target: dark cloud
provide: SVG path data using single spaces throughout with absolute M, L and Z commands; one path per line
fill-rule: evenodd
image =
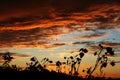
M 27 30 L 11 31 L 6 31 L 1 33 L 0 36 L 0 40 L 1 44 L 5 46 L 9 46 L 12 45 L 13 46 L 18 44 L 18 46 L 21 42 L 22 45 L 30 45 L 35 44 L 33 42 L 34 40 L 38 40 L 43 38 L 44 40 L 45 35 L 43 34 L 36 34 L 38 33 L 43 29 L 37 28 L 33 29 Z
M 71 13 L 76 12 L 84 12 L 88 11 L 86 12 L 90 11 L 87 9 L 91 6 L 96 5 L 100 5 L 104 3 L 105 4 L 116 4 L 120 3 L 120 2 L 117 1 L 119 0 L 102 0 L 98 1 L 94 0 L 88 1 L 90 0 L 65 0 L 67 1 L 59 0 L 55 1 L 57 0 L 24 0 L 26 1 L 22 0 L 18 0 L 18 1 L 13 0 L 11 1 L 7 0 L 3 1 L 4 0 L 0 1 L 0 13 L 1 13 L 0 15 L 1 19 L 6 19 L 14 16 L 15 17 L 19 17 L 29 15 L 39 16 L 38 15 L 42 17 L 43 15 L 44 17 L 49 15 L 56 14 L 58 16 L 70 15 Z
M 114 9 L 110 8 L 112 9 L 108 9 L 107 11 L 104 11 L 104 13 L 111 14 L 111 13 L 115 14 L 120 12 L 120 10 L 118 8 Z M 117 7 L 117 6 L 116 5 L 116 7 Z
M 66 20 L 87 21 L 96 21 L 105 22 L 109 22 L 111 18 L 111 16 L 114 16 L 120 14 L 119 9 L 118 1 L 115 1 L 111 0 L 112 4 L 107 0 L 95 1 L 97 0 L 88 1 L 90 0 L 78 0 L 72 1 L 74 0 L 68 0 L 64 1 L 64 3 L 60 0 L 56 1 L 52 0 L 45 1 L 41 0 L 43 1 L 34 0 L 36 1 L 19 1 L 17 2 L 13 0 L 12 2 L 7 1 L 3 1 L 0 3 L 2 3 L 0 8 L 4 10 L 2 10 L 1 11 L 0 9 L 1 13 L 3 12 L 3 14 L 0 15 L 1 16 L 0 25 L 3 26 L 23 26 L 30 25 L 38 23 L 40 24 L 43 23 L 38 21 L 43 20 L 51 20 L 53 19 L 58 21 L 62 20 Z M 81 13 L 80 15 L 76 15 L 72 13 Z M 1 18 L 4 17 L 8 17 L 4 19 Z M 11 12 L 6 12 L 9 11 Z M 3 9 L 7 9 L 5 10 Z
M 17 53 L 9 52 L 11 56 L 15 56 L 22 57 L 30 57 L 30 55 L 23 54 Z M 8 52 L 0 52 L 0 56 L 2 56 L 6 53 Z
M 89 29 L 88 31 L 86 30 L 85 29 L 86 33 L 81 33 L 81 35 L 75 38 L 77 39 L 84 40 L 88 40 L 86 41 L 94 39 L 101 38 L 107 35 L 107 32 L 102 31 L 104 32 L 98 31 L 99 29 L 98 30 L 89 32 Z M 88 33 L 87 34 L 87 32 L 88 32 Z
M 52 44 L 44 47 L 47 48 L 58 48 L 62 46 L 65 46 L 67 44 L 63 43 L 56 43 Z
M 119 0 L 94 0 L 64 0 L 66 1 L 60 0 L 17 0 L 19 1 L 13 0 L 11 1 L 7 0 L 3 0 L 1 1 L 0 2 L 0 39 L 1 47 L 5 46 L 3 47 L 18 45 L 34 46 L 43 45 L 48 45 L 52 39 L 52 36 L 57 35 L 73 32 L 71 31 L 81 31 L 83 28 L 85 32 L 86 31 L 96 31 L 92 34 L 83 35 L 83 36 L 79 38 L 87 38 L 85 39 L 92 38 L 101 37 L 105 35 L 105 32 L 95 32 L 99 29 L 111 29 L 115 27 L 109 24 L 111 19 L 111 22 L 116 21 L 115 18 L 119 16 L 117 15 L 120 14 L 119 9 L 120 8 L 119 3 L 120 3 Z M 100 23 L 94 26 L 88 26 L 72 27 L 76 25 L 81 25 L 81 23 L 83 24 L 88 21 L 91 22 L 100 22 Z M 52 46 L 61 46 L 61 44 L 55 44 Z M 75 44 L 79 44 L 79 42 L 75 42 L 77 43 L 72 43 Z M 120 20 L 118 19 L 117 19 L 118 21 Z
M 65 33 L 64 29 L 63 29 L 59 26 L 53 26 L 46 28 L 42 27 L 40 28 L 41 27 L 25 30 L 19 30 L 15 31 L 13 30 L 9 31 L 11 30 L 1 32 L 0 35 L 0 37 L 1 47 L 5 47 L 9 46 L 13 47 L 14 46 L 21 45 L 25 46 L 24 45 L 28 47 L 31 46 L 40 46 L 44 45 L 49 44 L 52 39 L 52 36 L 57 35 L 64 33 Z M 54 46 L 58 45 L 59 44 L 54 44 Z
M 67 45 L 64 43 L 57 43 L 53 44 L 53 46 L 57 47 Z
M 115 48 L 119 48 L 120 47 L 120 43 L 115 42 L 103 41 L 102 42 L 98 42 L 105 46 L 109 46 Z
M 88 35 L 83 36 L 82 38 L 93 38 L 96 37 L 94 38 L 98 37 L 102 37 L 107 33 L 103 32 L 98 32 L 96 33 L 95 31 L 95 33 Z
M 2 21 L 0 21 L 1 24 L 0 25 L 1 27 L 4 26 L 2 27 L 7 26 L 5 27 L 10 26 L 21 26 L 34 24 L 35 22 L 36 21 L 42 19 L 38 16 L 33 16 L 35 17 L 29 16 L 25 16 L 27 17 L 23 17 L 19 18 L 21 17 L 16 17 L 10 18 L 6 20 Z
M 109 21 L 109 18 L 105 18 L 104 16 L 96 15 L 94 21 L 103 22 L 104 22 L 104 23 Z
M 71 43 L 74 45 L 78 44 L 78 45 L 82 44 L 90 46 L 90 45 L 94 43 L 95 42 L 89 41 L 85 41 L 81 42 L 75 42 Z
M 0 52 L 0 56 L 4 55 L 4 54 L 8 52 Z M 17 54 L 15 53 L 10 52 L 10 56 L 11 55 Z

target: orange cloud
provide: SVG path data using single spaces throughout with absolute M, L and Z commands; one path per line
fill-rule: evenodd
M 40 9 L 38 3 L 33 3 L 30 10 L 28 7 L 21 12 L 26 14 L 22 15 L 24 14 L 18 14 L 18 12 L 13 12 L 18 8 L 20 8 L 20 10 L 24 9 L 18 5 L 15 10 L 14 7 L 9 16 L 11 16 L 5 19 L 0 19 L 0 37 L 1 47 L 5 47 L 10 46 L 12 47 L 18 45 L 22 47 L 24 46 L 31 47 L 44 47 L 50 45 L 50 41 L 54 41 L 53 36 L 58 35 L 64 34 L 68 34 L 75 31 L 82 31 L 80 32 L 92 31 L 96 33 L 84 35 L 79 37 L 70 37 L 72 36 L 66 37 L 75 40 L 87 40 L 90 38 L 94 38 L 94 39 L 103 37 L 107 35 L 108 34 L 104 32 L 104 33 L 97 32 L 97 30 L 102 29 L 115 29 L 119 30 L 120 29 L 116 27 L 116 21 L 118 24 L 120 20 L 119 19 L 118 15 L 120 14 L 119 9 L 120 6 L 117 4 L 110 4 L 106 3 L 105 5 L 99 5 L 99 0 L 97 3 L 98 5 L 91 5 L 88 7 L 87 5 L 86 8 L 83 4 L 83 6 L 75 5 L 76 1 L 73 6 L 68 4 L 61 7 L 50 3 L 53 3 L 52 1 L 46 3 L 48 4 L 39 4 L 44 7 Z M 64 4 L 60 1 L 56 2 L 56 0 L 54 3 L 60 4 Z M 47 2 L 45 1 L 39 1 L 42 3 Z M 89 25 L 85 25 L 86 23 L 90 23 Z M 78 27 L 74 27 L 77 25 L 79 25 Z M 14 17 L 13 15 L 16 13 L 16 14 Z M 64 7 L 65 9 L 61 8 Z M 34 9 L 35 7 L 35 10 L 31 10 Z M 81 2 L 84 3 L 84 1 Z M 37 4 L 37 6 L 34 5 Z M 77 8 L 80 7 L 80 9 Z M 70 3 L 72 2 L 71 0 Z M 79 10 L 82 9 L 84 10 Z

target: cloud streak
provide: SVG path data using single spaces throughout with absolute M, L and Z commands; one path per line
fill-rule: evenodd
M 17 53 L 9 52 L 11 56 L 24 57 L 30 57 L 30 55 L 23 54 Z M 2 56 L 7 52 L 0 52 L 0 56 Z M 15 59 L 15 58 L 14 57 L 14 59 Z

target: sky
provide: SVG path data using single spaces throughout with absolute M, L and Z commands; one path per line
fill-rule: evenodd
M 111 58 L 117 60 L 115 61 L 120 61 L 120 7 L 120 1 L 118 0 L 1 0 L 0 3 L 0 55 L 1 55 L 8 51 L 12 53 L 12 54 L 15 58 L 12 62 L 19 65 L 25 65 L 25 63 L 29 61 L 30 57 L 35 56 L 40 60 L 41 59 L 45 57 L 47 57 L 55 61 L 59 60 L 63 60 L 63 57 L 73 55 L 78 53 L 77 51 L 81 48 L 86 48 L 90 51 L 89 52 L 86 56 L 88 58 L 84 58 L 83 65 L 80 66 L 83 66 L 88 64 L 92 64 L 95 60 L 95 58 L 93 55 L 93 51 L 96 51 L 96 47 L 99 43 L 105 46 L 109 46 L 113 48 L 115 52 L 115 56 Z M 120 71 L 118 67 L 120 64 L 117 64 L 115 68 L 111 68 L 117 72 L 111 72 L 114 73 L 105 76 L 120 77 L 119 73 Z

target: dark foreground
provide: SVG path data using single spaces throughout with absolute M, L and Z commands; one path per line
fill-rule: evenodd
M 106 79 L 104 78 L 94 77 L 96 78 L 92 77 L 94 78 L 84 78 L 76 76 L 66 75 L 68 74 L 59 73 L 52 71 L 50 72 L 47 70 L 41 72 L 35 71 L 26 71 L 28 70 L 20 71 L 6 69 L 2 69 L 1 71 L 0 69 L 0 80 L 115 80 L 111 78 Z M 118 80 L 120 79 L 115 79 Z

